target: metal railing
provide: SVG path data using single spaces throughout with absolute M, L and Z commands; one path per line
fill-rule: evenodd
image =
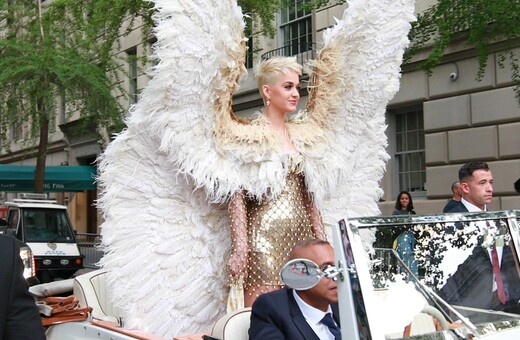
M 101 235 L 97 234 L 87 233 L 77 233 L 76 236 L 80 253 L 85 256 L 83 264 L 85 268 L 90 268 L 95 269 L 99 268 L 98 262 L 103 255 L 103 251 L 99 247 L 101 240 Z
M 287 45 L 267 52 L 261 55 L 262 60 L 266 60 L 276 56 L 295 56 L 298 62 L 303 65 L 305 63 L 309 60 L 315 58 L 315 44 L 311 42 L 307 42 L 307 43 Z

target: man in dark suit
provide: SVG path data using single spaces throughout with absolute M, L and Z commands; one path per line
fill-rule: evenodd
M 317 285 L 311 289 L 298 291 L 288 288 L 264 294 L 258 297 L 252 307 L 251 324 L 249 331 L 249 340 L 267 339 L 274 340 L 307 340 L 340 339 L 337 285 L 335 281 L 324 276 Z M 290 259 L 301 258 L 309 259 L 322 268 L 335 263 L 333 249 L 328 242 L 320 240 L 308 240 L 294 247 L 290 255 Z
M 23 266 L 21 261 L 19 248 L 16 239 L 4 235 L 0 235 L 0 339 L 5 340 L 44 340 L 45 336 L 38 310 L 33 299 L 29 294 L 28 290 L 28 286 L 23 276 Z
M 470 162 L 465 164 L 460 168 L 459 173 L 460 188 L 462 192 L 462 198 L 460 202 L 445 212 L 472 212 L 487 211 L 487 205 L 492 202 L 493 192 L 493 176 L 486 162 Z

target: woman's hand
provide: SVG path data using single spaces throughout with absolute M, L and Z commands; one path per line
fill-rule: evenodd
M 247 277 L 247 252 L 239 251 L 233 251 L 230 256 L 228 260 L 227 265 L 228 272 L 232 277 L 236 277 L 242 274 Z

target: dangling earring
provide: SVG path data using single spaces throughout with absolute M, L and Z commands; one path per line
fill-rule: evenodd
M 270 101 L 269 97 L 266 101 L 266 106 L 269 106 L 270 105 Z

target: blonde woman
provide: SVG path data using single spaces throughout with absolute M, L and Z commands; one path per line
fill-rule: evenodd
M 245 278 L 247 305 L 260 293 L 278 288 L 278 266 L 299 238 L 324 238 L 322 226 L 334 226 L 344 217 L 378 215 L 379 183 L 387 161 L 385 126 L 386 105 L 398 89 L 400 67 L 414 8 L 414 0 L 352 0 L 337 24 L 323 32 L 322 46 L 311 66 L 308 100 L 304 108 L 287 120 L 287 114 L 295 111 L 299 100 L 298 88 L 301 69 L 292 59 L 275 58 L 262 64 L 258 70 L 259 87 L 264 103 L 262 113 L 247 121 L 233 114 L 232 98 L 245 73 L 244 17 L 235 0 L 197 0 L 187 1 L 153 0 L 155 25 L 154 57 L 159 60 L 150 72 L 152 76 L 126 121 L 128 127 L 112 141 L 101 158 L 99 184 L 102 189 L 99 206 L 103 209 L 102 241 L 105 252 L 102 263 L 107 272 L 107 286 L 125 325 L 169 338 L 208 330 L 225 313 L 229 287 L 229 276 Z
M 258 295 L 283 287 L 279 274 L 281 267 L 288 257 L 290 250 L 303 240 L 316 238 L 326 239 L 320 215 L 312 199 L 312 195 L 307 189 L 303 169 L 304 157 L 300 153 L 288 132 L 287 126 L 288 114 L 296 112 L 300 96 L 300 79 L 302 66 L 297 63 L 295 58 L 275 57 L 261 63 L 257 70 L 258 87 L 264 102 L 264 106 L 257 119 L 265 121 L 276 139 L 275 148 L 286 171 L 283 181 L 283 190 L 275 197 L 248 197 L 247 191 L 234 193 L 229 206 L 232 241 L 232 251 L 228 261 L 228 268 L 232 282 L 242 275 L 244 279 L 244 293 L 245 306 L 251 306 Z

